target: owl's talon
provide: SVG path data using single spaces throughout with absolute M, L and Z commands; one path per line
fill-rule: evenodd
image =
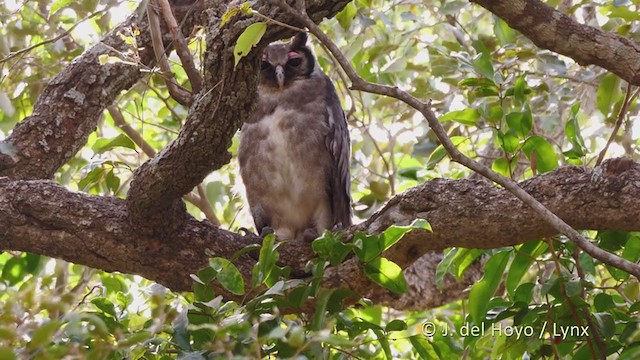
M 310 243 L 314 240 L 319 237 L 319 234 L 316 229 L 311 228 L 307 228 L 303 233 L 303 239 L 306 243 Z
M 268 226 L 266 226 L 262 228 L 260 232 L 260 237 L 263 238 L 270 234 L 274 234 L 274 230 L 270 227 Z

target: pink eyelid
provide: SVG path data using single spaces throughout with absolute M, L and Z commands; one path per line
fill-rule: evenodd
M 268 58 L 266 54 L 263 54 L 261 58 L 262 61 L 267 61 Z
M 288 59 L 294 59 L 301 58 L 301 56 L 298 52 L 294 52 L 292 51 L 288 53 Z

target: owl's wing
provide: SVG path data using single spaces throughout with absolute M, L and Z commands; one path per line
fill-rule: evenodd
M 340 224 L 343 228 L 352 225 L 351 214 L 350 177 L 350 138 L 346 120 L 334 87 L 330 79 L 325 76 L 325 101 L 327 108 L 327 122 L 329 126 L 329 132 L 325 140 L 325 144 L 332 157 L 332 162 L 329 167 L 327 182 L 328 192 L 330 199 L 333 212 L 333 222 L 334 226 Z

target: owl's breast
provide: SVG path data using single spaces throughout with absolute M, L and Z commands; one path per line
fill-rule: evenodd
M 328 132 L 328 127 L 321 114 L 310 112 L 302 112 L 279 105 L 269 114 L 264 114 L 251 123 L 245 123 L 241 132 L 239 159 L 242 178 L 245 185 L 248 200 L 253 207 L 257 204 L 269 209 L 273 208 L 271 213 L 282 213 L 284 218 L 284 211 L 294 211 L 285 215 L 292 220 L 300 218 L 298 222 L 304 226 L 308 223 L 318 204 L 326 202 L 326 165 L 331 157 L 323 142 Z

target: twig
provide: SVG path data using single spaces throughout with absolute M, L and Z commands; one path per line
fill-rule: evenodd
M 619 112 L 617 118 L 614 128 L 604 148 L 600 152 L 596 162 L 595 166 L 599 166 L 602 162 L 610 145 L 613 141 L 617 134 L 623 122 L 624 118 L 627 114 L 629 106 L 638 95 L 640 91 L 640 88 L 637 89 L 635 93 L 631 96 L 631 89 L 632 85 L 627 82 L 627 89 L 625 97 L 623 103 Z
M 168 0 L 157 0 L 159 1 L 163 16 L 171 33 L 171 35 L 174 41 L 174 45 L 176 52 L 180 59 L 191 84 L 193 94 L 194 93 L 198 93 L 202 86 L 202 77 L 196 68 L 191 54 L 186 41 L 179 26 L 173 14 L 171 6 Z
M 134 129 L 125 121 L 124 117 L 119 109 L 113 105 L 110 105 L 107 109 L 114 121 L 114 124 L 122 130 L 126 135 L 130 137 L 135 144 L 140 147 L 145 154 L 150 158 L 152 158 L 156 155 L 156 151 L 152 148 L 150 144 L 143 139 L 139 132 Z M 200 209 L 205 215 L 209 222 L 219 227 L 220 223 L 206 197 L 203 185 L 201 184 L 196 188 L 200 196 L 190 193 L 184 195 L 184 199 Z
M 457 150 L 431 109 L 430 102 L 423 102 L 397 87 L 375 84 L 365 81 L 359 76 L 346 58 L 339 49 L 320 29 L 307 15 L 294 9 L 282 0 L 267 0 L 271 3 L 279 7 L 306 26 L 331 52 L 352 82 L 352 88 L 359 90 L 395 98 L 402 101 L 423 114 L 432 130 L 449 154 L 451 159 L 501 185 L 534 210 L 543 219 L 559 232 L 565 235 L 579 247 L 593 257 L 605 263 L 625 271 L 640 279 L 640 266 L 634 263 L 599 248 L 584 238 L 574 229 L 525 191 L 513 180 L 497 174 L 489 168 L 467 157 Z
M 604 345 L 596 327 L 594 326 L 593 322 L 589 321 L 590 314 L 587 312 L 583 312 L 592 336 L 587 336 L 586 341 L 591 352 L 592 358 L 602 358 L 605 353 Z M 568 294 L 563 280 L 559 281 L 561 293 L 564 298 L 569 309 L 578 326 L 582 327 L 583 324 L 577 312 L 577 310 L 574 304 Z M 557 252 L 553 244 L 553 240 L 548 237 L 543 238 L 548 244 L 558 278 L 562 278 L 562 269 Z M 594 342 L 598 347 L 597 351 L 594 346 Z M 581 297 L 584 298 L 584 292 Z M 582 285 L 580 290 L 583 290 Z
M 169 92 L 174 99 L 181 104 L 187 106 L 191 103 L 192 99 L 190 92 L 179 85 L 172 75 L 169 62 L 166 55 L 163 43 L 160 22 L 154 8 L 155 4 L 155 1 L 150 1 L 147 7 L 147 12 L 154 53 L 161 71 L 169 77 L 164 78 L 166 84 Z
M 150 158 L 152 158 L 155 156 L 156 152 L 150 144 L 144 140 L 140 133 L 134 129 L 125 121 L 124 117 L 119 109 L 116 106 L 112 105 L 106 108 L 113 119 L 115 125 L 123 131 L 135 144 L 139 146 L 144 153 Z
M 220 221 L 216 216 L 206 196 L 206 192 L 204 187 L 201 183 L 197 186 L 197 190 L 199 197 L 200 201 L 198 204 L 194 204 L 205 214 L 205 216 L 213 225 L 220 226 Z
M 55 37 L 41 42 L 20 50 L 12 53 L 0 60 L 0 64 L 8 61 L 20 55 L 28 52 L 38 47 L 51 43 L 55 42 L 64 37 L 69 35 L 77 26 L 86 21 L 94 17 L 106 12 L 110 9 L 108 8 L 101 10 L 93 13 L 80 20 L 76 23 L 72 25 L 69 29 L 61 33 Z

